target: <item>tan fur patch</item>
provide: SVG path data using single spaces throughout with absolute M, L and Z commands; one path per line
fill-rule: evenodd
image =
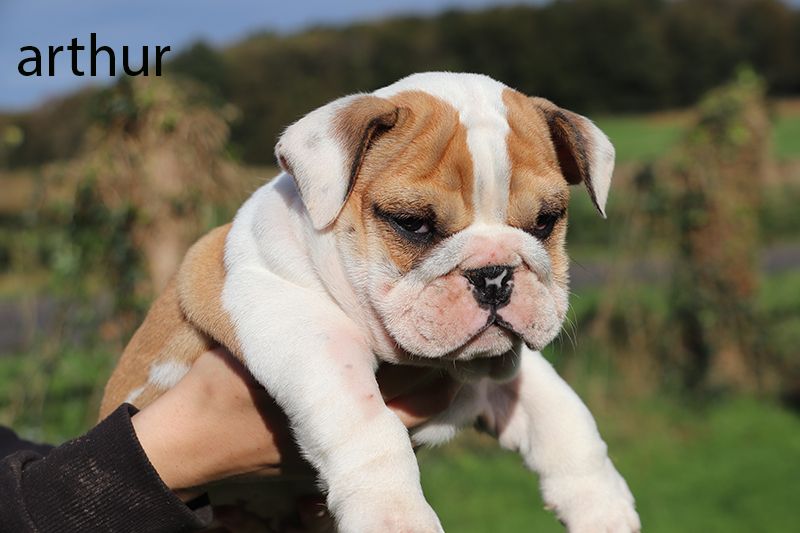
M 176 284 L 174 278 L 152 306 L 143 322 L 126 347 L 106 386 L 100 410 L 100 417 L 104 418 L 128 397 L 131 392 L 140 387 L 147 387 L 147 383 L 150 365 L 154 362 L 168 359 L 190 364 L 204 351 L 209 348 L 209 340 L 186 320 L 179 306 Z M 133 403 L 141 409 L 156 397 L 151 393 L 147 394 L 142 393 Z
M 537 103 L 538 99 L 533 99 L 511 89 L 505 89 L 503 99 L 507 109 L 507 119 L 510 129 L 507 139 L 508 154 L 511 165 L 511 175 L 509 199 L 508 224 L 526 230 L 533 228 L 540 213 L 566 210 L 569 199 L 569 189 L 567 181 L 562 173 L 559 161 L 546 119 Z M 566 231 L 566 216 L 556 224 L 551 235 L 543 243 L 550 256 L 553 273 L 556 281 L 567 283 L 569 262 L 564 246 Z
M 541 112 L 549 129 L 561 171 L 568 183 L 573 185 L 581 182 L 591 180 L 589 171 L 591 164 L 586 144 L 586 135 L 581 126 L 582 122 L 574 113 L 560 108 L 548 100 L 543 98 L 534 97 L 529 99 Z
M 153 401 L 165 391 L 148 383 L 149 369 L 155 363 L 168 361 L 190 365 L 205 351 L 211 348 L 218 342 L 224 345 L 235 355 L 240 353 L 232 324 L 221 306 L 221 294 L 225 276 L 224 263 L 224 243 L 231 225 L 226 225 L 212 231 L 198 241 L 188 252 L 177 275 L 153 304 L 145 319 L 126 347 L 106 387 L 100 410 L 100 419 L 105 417 L 128 398 L 132 391 L 141 388 L 141 392 L 132 403 L 141 409 Z
M 224 253 L 226 240 L 231 223 L 213 230 L 197 242 L 187 253 L 179 272 L 177 286 L 181 307 L 187 319 L 204 333 L 225 347 L 239 359 L 243 360 L 239 343 L 235 335 L 235 331 L 228 315 L 223 309 L 221 299 L 225 278 Z
M 344 144 L 347 155 L 346 160 L 351 162 L 346 193 L 350 193 L 353 187 L 355 178 L 359 171 L 371 142 L 382 130 L 394 126 L 398 118 L 399 111 L 397 107 L 385 99 L 369 95 L 358 97 L 354 102 L 338 112 L 334 126 L 337 136 Z
M 386 220 L 376 214 L 374 207 L 378 207 L 382 212 L 397 215 L 429 216 L 434 218 L 438 240 L 467 227 L 473 219 L 473 175 L 472 162 L 467 143 L 467 131 L 459 121 L 457 110 L 442 100 L 420 91 L 400 92 L 389 99 L 399 110 L 396 124 L 383 135 L 376 139 L 366 154 L 341 218 L 343 227 L 356 229 L 359 236 L 358 247 L 360 253 L 367 256 L 369 243 L 375 240 L 383 246 L 384 252 L 402 272 L 406 272 L 424 257 L 435 241 L 427 245 L 412 243 L 400 236 Z

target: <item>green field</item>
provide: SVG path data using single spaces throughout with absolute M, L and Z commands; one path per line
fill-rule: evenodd
M 601 406 L 592 406 L 616 464 L 627 480 L 636 497 L 644 531 L 669 533 L 680 532 L 790 532 L 800 523 L 800 485 L 800 421 L 797 416 L 767 402 L 744 399 L 699 407 L 683 405 L 661 399 L 634 403 L 619 401 Z M 465 436 L 443 448 L 420 453 L 424 489 L 447 531 L 466 533 L 541 531 L 556 532 L 564 530 L 552 514 L 546 511 L 538 494 L 536 478 L 525 469 L 516 454 L 501 451 L 489 438 Z
M 792 113 L 778 116 L 775 122 L 774 131 L 775 154 L 782 160 L 795 159 L 800 155 L 800 115 Z
M 665 152 L 679 140 L 686 124 L 686 117 L 680 113 L 662 116 L 656 115 L 637 115 L 606 117 L 601 117 L 596 120 L 597 125 L 606 133 L 616 148 L 618 162 L 644 161 L 657 157 Z
M 662 155 L 678 142 L 690 119 L 688 113 L 682 112 L 648 114 L 607 116 L 596 117 L 595 123 L 608 135 L 615 147 L 619 163 L 647 161 Z M 800 158 L 800 105 L 795 101 L 775 103 L 773 130 L 772 134 L 774 154 L 781 161 Z

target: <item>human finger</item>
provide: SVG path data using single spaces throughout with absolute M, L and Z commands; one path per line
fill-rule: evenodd
M 407 428 L 413 428 L 423 424 L 447 409 L 452 403 L 463 384 L 446 375 L 438 377 L 423 387 L 395 398 L 387 402 L 387 406 L 394 411 Z

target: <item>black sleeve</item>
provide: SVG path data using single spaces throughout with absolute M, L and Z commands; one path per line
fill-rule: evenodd
M 156 531 L 165 533 L 191 531 L 206 527 L 211 521 L 211 509 L 206 505 L 195 511 L 182 502 L 162 481 L 145 455 L 134 432 L 130 417 L 136 412 L 134 407 L 124 404 L 86 434 L 51 450 L 44 456 L 40 455 L 41 449 L 19 439 L 11 432 L 0 433 L 0 446 L 13 449 L 28 448 L 0 459 L 0 532 L 56 532 L 63 533 L 97 531 L 132 532 Z
M 42 455 L 46 455 L 54 447 L 46 444 L 39 444 L 19 438 L 14 432 L 7 428 L 0 426 L 0 459 L 18 451 L 27 450 L 36 452 Z

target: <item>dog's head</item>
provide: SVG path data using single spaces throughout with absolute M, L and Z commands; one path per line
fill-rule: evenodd
M 294 177 L 311 221 L 317 230 L 335 232 L 350 283 L 375 311 L 388 334 L 407 352 L 421 357 L 444 357 L 460 360 L 506 353 L 519 339 L 539 350 L 556 337 L 567 311 L 568 259 L 564 249 L 570 184 L 584 183 L 597 209 L 603 214 L 614 163 L 614 150 L 607 138 L 591 121 L 540 98 L 530 98 L 487 77 L 473 74 L 428 73 L 411 76 L 373 93 L 344 97 L 310 113 L 284 131 L 275 151 L 283 169 Z

